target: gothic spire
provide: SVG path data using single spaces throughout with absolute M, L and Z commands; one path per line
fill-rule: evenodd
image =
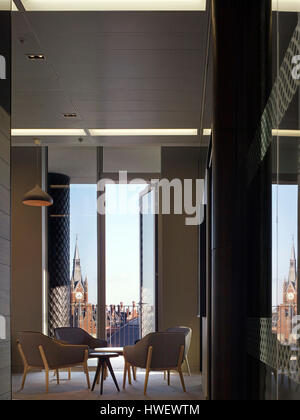
M 75 249 L 74 256 L 74 260 L 80 260 L 79 252 L 78 243 L 78 235 L 76 235 L 76 240 Z
M 295 287 L 296 287 L 297 274 L 296 263 L 295 249 L 294 242 L 294 238 L 293 238 L 291 254 L 290 263 L 288 280 L 288 284 L 292 284 L 294 288 Z
M 73 281 L 76 288 L 76 286 L 80 281 L 82 284 L 82 276 L 80 260 L 78 242 L 78 236 L 76 236 L 76 240 L 74 256 L 73 263 L 72 277 L 71 281 Z

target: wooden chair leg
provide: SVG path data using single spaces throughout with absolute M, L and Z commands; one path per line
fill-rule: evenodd
M 189 363 L 188 358 L 188 357 L 186 354 L 185 360 L 188 372 L 188 375 L 191 376 L 191 372 Z
M 124 366 L 123 381 L 123 389 L 125 389 L 126 385 L 126 377 L 128 369 L 127 364 L 127 362 L 125 358 L 124 361 Z
M 68 371 L 68 380 L 71 380 L 71 368 L 69 368 Z
M 169 385 L 170 387 L 170 370 L 167 371 L 168 387 Z
M 42 346 L 40 344 L 39 349 L 44 366 L 45 370 L 45 374 L 46 388 L 46 393 L 48 393 L 49 387 L 49 367 L 44 350 Z
M 24 369 L 22 381 L 20 391 L 23 390 L 25 383 L 27 375 L 28 370 L 29 370 L 27 366 L 25 366 Z
M 88 350 L 85 350 L 84 364 L 83 365 L 86 376 L 87 383 L 88 387 L 89 390 L 90 388 L 90 381 L 89 377 L 88 362 L 87 364 L 88 360 Z
M 131 366 L 128 362 L 127 366 L 128 372 L 128 381 L 129 385 L 132 385 L 131 374 L 130 366 L 131 368 Z
M 23 362 L 24 368 L 23 376 L 21 386 L 20 391 L 23 390 L 25 383 L 26 377 L 29 370 L 29 366 L 26 358 L 21 345 L 19 342 L 17 342 L 17 346 L 21 357 Z
M 184 392 L 186 392 L 186 390 L 183 375 L 181 366 L 182 366 L 183 359 L 184 353 L 184 346 L 181 346 L 180 352 L 179 356 L 177 369 L 179 374 L 182 386 Z
M 178 370 L 182 386 L 184 392 L 186 392 L 185 384 L 183 374 L 181 368 Z
M 148 354 L 147 358 L 146 369 L 145 381 L 144 388 L 144 395 L 146 395 L 148 383 L 149 375 L 151 366 L 152 354 L 153 348 L 151 345 L 148 350 Z
M 148 368 L 146 371 L 145 379 L 144 388 L 144 395 L 146 395 L 147 391 L 148 382 L 150 371 Z
M 56 374 L 57 382 L 58 386 L 60 384 L 59 375 L 59 371 L 60 370 L 56 369 Z
M 136 367 L 134 366 L 132 366 L 132 373 L 134 381 L 136 381 L 137 380 L 136 375 Z

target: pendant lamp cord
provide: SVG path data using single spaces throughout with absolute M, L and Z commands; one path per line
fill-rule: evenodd
M 39 176 L 38 159 L 38 155 L 39 147 L 41 143 L 40 139 L 35 139 L 34 142 L 36 146 L 35 160 L 36 172 L 36 184 L 40 185 L 39 184 Z

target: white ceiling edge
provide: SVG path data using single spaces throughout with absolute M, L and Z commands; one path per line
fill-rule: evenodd
M 26 11 L 206 11 L 206 0 L 101 0 L 103 1 L 95 0 L 21 0 Z M 272 0 L 272 11 L 291 12 L 300 12 L 300 0 Z M 0 10 L 11 10 L 10 2 L 6 0 L 0 0 Z M 18 10 L 15 4 L 13 2 L 12 10 L 16 11 Z
M 272 0 L 272 7 L 273 11 L 290 12 L 300 12 L 300 0 Z
M 26 11 L 206 11 L 206 0 L 22 0 L 22 3 Z

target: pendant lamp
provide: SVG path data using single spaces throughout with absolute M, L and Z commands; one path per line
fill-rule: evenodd
M 24 196 L 22 202 L 23 204 L 28 206 L 39 207 L 50 206 L 53 204 L 53 200 L 51 196 L 46 192 L 42 190 L 38 183 L 37 183 L 34 188 L 27 192 Z M 41 143 L 39 139 L 35 139 L 34 142 L 37 147 L 36 148 L 36 163 L 35 161 L 36 169 L 36 179 L 38 179 L 38 147 Z

